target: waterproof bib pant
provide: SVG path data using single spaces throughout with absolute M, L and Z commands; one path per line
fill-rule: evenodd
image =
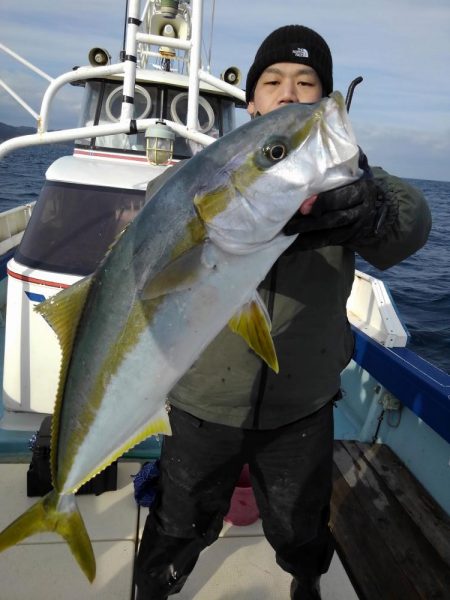
M 156 500 L 147 519 L 137 558 L 135 578 L 138 589 L 138 600 L 158 600 L 180 591 L 203 549 L 215 541 L 220 533 L 233 491 L 245 463 L 249 464 L 251 479 L 266 538 L 275 550 L 277 563 L 285 570 L 299 578 L 316 577 L 328 570 L 333 551 L 332 539 L 328 526 L 332 479 L 333 428 L 333 406 L 330 402 L 317 412 L 295 422 L 273 430 L 253 430 L 236 428 L 203 421 L 173 407 L 170 416 L 173 435 L 164 439 L 160 463 L 160 478 Z

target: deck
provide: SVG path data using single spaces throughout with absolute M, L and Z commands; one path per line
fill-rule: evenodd
M 390 449 L 385 445 L 373 445 L 354 442 L 336 441 L 334 456 L 335 465 L 331 525 L 339 554 L 358 593 L 360 600 L 438 600 L 450 600 L 450 519 Z
M 58 536 L 51 534 L 39 534 L 0 554 L 0 600 L 91 600 L 134 600 L 132 571 L 137 542 L 143 530 L 147 509 L 139 509 L 134 502 L 131 476 L 139 470 L 141 464 L 132 462 L 119 462 L 117 491 L 105 493 L 99 496 L 78 496 L 78 503 L 92 541 L 97 562 L 97 576 L 93 584 L 89 584 L 71 555 L 67 546 Z M 181 593 L 173 597 L 180 600 L 280 600 L 289 598 L 290 577 L 276 565 L 274 553 L 264 538 L 260 521 L 246 527 L 236 527 L 225 523 L 219 540 L 203 552 L 197 565 Z M 37 500 L 26 496 L 26 464 L 0 464 L 0 530 Z M 358 600 L 339 559 L 336 555 L 330 570 L 323 579 L 322 588 L 324 600 Z
M 381 600 L 448 599 L 450 587 L 450 521 L 387 447 L 339 441 L 335 443 L 335 476 L 331 524 L 338 548 L 329 571 L 322 579 L 321 587 L 323 600 Z M 65 543 L 53 534 L 39 534 L 0 555 L 1 598 L 9 600 L 46 600 L 59 599 L 134 600 L 132 572 L 134 557 L 147 512 L 135 505 L 131 476 L 141 468 L 139 462 L 119 461 L 118 490 L 97 496 L 78 496 L 78 503 L 92 540 L 97 561 L 97 577 L 92 585 L 84 578 Z M 290 577 L 276 565 L 273 551 L 264 538 L 260 521 L 247 527 L 236 527 L 225 523 L 219 540 L 204 552 L 182 592 L 175 597 L 180 600 L 281 600 L 289 598 Z M 26 496 L 26 464 L 0 464 L 0 530 L 36 501 Z

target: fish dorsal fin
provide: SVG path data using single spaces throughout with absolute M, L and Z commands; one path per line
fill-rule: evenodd
M 52 479 L 54 484 L 56 471 L 56 443 L 59 427 L 59 419 L 67 372 L 75 336 L 82 312 L 91 286 L 92 276 L 88 276 L 36 306 L 34 310 L 44 318 L 57 335 L 62 354 L 58 387 L 52 421 L 51 452 Z
M 231 318 L 228 324 L 232 331 L 240 335 L 255 352 L 277 373 L 279 372 L 279 366 L 273 341 L 271 334 L 271 322 L 266 308 L 259 294 L 256 291 L 251 300 L 241 307 L 237 313 Z
M 35 307 L 35 312 L 42 315 L 55 332 L 58 338 L 62 351 L 71 351 L 75 334 L 79 321 L 90 287 L 92 276 L 84 278 L 71 286 L 42 302 Z
M 140 299 L 143 301 L 153 300 L 168 294 L 186 290 L 209 275 L 214 267 L 211 244 L 207 242 L 194 246 L 177 257 L 173 260 L 159 273 L 148 281 L 140 294 Z

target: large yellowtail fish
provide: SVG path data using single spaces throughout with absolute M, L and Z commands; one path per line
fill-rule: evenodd
M 289 105 L 245 124 L 187 161 L 150 199 L 143 210 L 118 239 L 95 273 L 39 305 L 37 310 L 55 330 L 60 341 L 63 357 L 52 427 L 51 466 L 54 490 L 34 505 L 0 534 L 0 551 L 37 532 L 55 531 L 66 540 L 89 581 L 95 578 L 95 561 L 89 537 L 77 508 L 74 494 L 81 486 L 138 443 L 154 433 L 171 434 L 164 404 L 169 391 L 227 322 L 275 371 L 279 369 L 270 330 L 270 319 L 255 290 L 280 254 L 293 242 L 296 236 L 286 237 L 281 230 L 305 199 L 319 192 L 349 183 L 359 177 L 358 149 L 349 124 L 342 96 L 337 93 L 315 105 Z

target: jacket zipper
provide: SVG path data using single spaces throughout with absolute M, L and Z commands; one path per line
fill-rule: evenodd
M 253 422 L 253 428 L 258 430 L 259 424 L 261 407 L 266 388 L 268 373 L 268 366 L 266 362 L 262 361 L 261 373 L 257 397 L 255 407 Z M 271 321 L 273 317 L 275 298 L 277 272 L 277 263 L 275 263 L 271 271 L 268 307 L 268 311 Z

